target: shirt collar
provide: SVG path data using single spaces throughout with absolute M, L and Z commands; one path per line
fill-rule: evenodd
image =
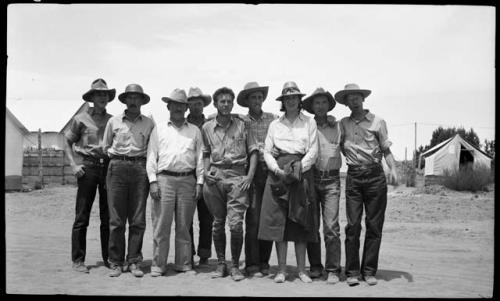
M 301 112 L 299 112 L 298 117 L 299 120 L 304 121 L 306 116 Z M 278 119 L 281 121 L 283 121 L 286 117 L 285 118 L 286 114 L 284 114 Z
M 257 121 L 262 120 L 265 116 L 265 112 L 261 111 L 261 113 L 260 117 L 256 118 L 252 115 L 251 116 L 250 111 L 247 115 L 248 118 L 253 121 Z
M 224 126 L 223 126 L 218 122 L 217 117 L 216 115 L 214 118 L 214 124 L 215 124 L 214 128 L 219 127 L 224 128 Z M 228 127 L 230 127 L 233 122 L 234 124 L 234 119 L 232 115 L 230 117 L 230 121 Z
M 318 128 L 324 128 L 332 126 L 328 123 L 327 119 L 324 124 L 320 125 L 317 120 L 316 117 L 314 118 L 316 122 Z M 334 116 L 330 116 L 334 118 L 334 121 L 336 121 L 336 118 Z
M 95 109 L 94 107 L 89 107 L 87 111 L 89 115 L 106 115 L 107 112 L 105 108 L 102 112 L 102 113 L 99 114 Z
M 122 113 L 122 114 L 121 118 L 123 122 L 124 119 L 128 119 L 130 120 L 128 117 L 127 116 L 125 112 L 126 110 Z M 142 116 L 144 116 L 140 113 L 136 118 L 135 120 L 131 120 L 133 123 L 134 122 L 139 119 L 142 121 Z
M 190 114 L 188 114 L 187 119 L 187 120 L 196 122 L 196 123 L 200 122 L 204 122 L 205 121 L 205 117 L 202 113 L 200 117 L 195 117 L 194 115 Z
M 188 122 L 187 119 L 184 119 L 184 121 L 181 127 L 181 128 L 185 126 L 188 126 Z M 170 120 L 168 120 L 167 124 L 175 127 L 177 126 Z
M 375 116 L 373 115 L 375 114 L 371 113 L 368 109 L 363 110 L 366 112 L 365 117 L 364 115 L 363 119 L 362 119 L 357 122 L 361 122 L 364 119 L 366 119 L 371 122 L 373 121 Z M 349 116 L 351 120 L 356 121 L 352 116 L 352 112 L 350 116 Z

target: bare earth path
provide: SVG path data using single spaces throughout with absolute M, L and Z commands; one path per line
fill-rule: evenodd
M 235 284 L 229 277 L 222 279 L 210 279 L 210 272 L 215 269 L 215 257 L 212 257 L 210 267 L 198 271 L 196 275 L 178 274 L 170 269 L 165 277 L 152 278 L 149 274 L 152 254 L 152 237 L 149 202 L 147 210 L 147 226 L 143 248 L 144 259 L 143 269 L 146 273 L 143 278 L 135 278 L 128 272 L 115 279 L 107 276 L 108 270 L 103 265 L 100 257 L 98 203 L 94 204 L 88 235 L 86 264 L 92 266 L 89 274 L 79 274 L 71 270 L 70 249 L 70 236 L 74 213 L 75 186 L 57 186 L 27 193 L 5 193 L 6 243 L 6 291 L 10 294 L 66 294 L 89 295 L 121 295 L 246 296 L 398 297 L 447 297 L 458 298 L 491 297 L 493 292 L 494 226 L 494 192 L 475 193 L 451 191 L 436 187 L 426 191 L 422 188 L 390 187 L 378 272 L 379 284 L 372 287 L 363 282 L 358 287 L 348 287 L 343 274 L 340 284 L 327 285 L 324 278 L 307 285 L 296 278 L 295 257 L 292 243 L 288 249 L 289 277 L 285 284 L 275 284 L 271 278 L 249 278 Z M 342 244 L 345 237 L 345 200 L 342 194 L 340 215 Z M 272 273 L 276 272 L 277 262 L 274 247 L 271 259 Z M 342 267 L 345 262 L 345 253 L 342 245 Z M 169 262 L 173 261 L 174 254 L 170 251 Z M 195 240 L 197 237 L 197 225 L 195 221 Z M 230 258 L 229 246 L 226 258 Z M 243 268 L 244 253 L 241 262 Z

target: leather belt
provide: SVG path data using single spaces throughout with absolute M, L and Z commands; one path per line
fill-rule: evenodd
M 335 176 L 339 175 L 339 171 L 338 169 L 334 169 L 326 171 L 315 169 L 314 172 L 314 176 L 317 177 L 323 178 Z
M 193 170 L 186 172 L 175 172 L 166 170 L 162 170 L 159 174 L 171 176 L 178 177 L 188 176 L 195 175 L 195 171 L 193 168 Z
M 246 169 L 246 165 L 242 164 L 220 164 L 218 165 L 211 165 L 213 166 L 220 169 Z
M 371 163 L 373 164 L 359 165 L 348 165 L 348 169 L 354 170 L 367 170 L 372 169 L 377 167 L 381 167 L 381 164 L 379 163 Z
M 104 165 L 108 163 L 109 159 L 107 158 L 97 158 L 89 156 L 82 156 L 82 163 L 86 163 L 85 162 L 97 165 Z
M 146 157 L 138 157 L 122 156 L 118 156 L 114 155 L 110 158 L 112 159 L 128 161 L 145 161 L 146 159 Z

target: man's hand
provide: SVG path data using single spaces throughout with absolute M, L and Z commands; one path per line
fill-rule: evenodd
M 275 147 L 274 146 L 271 150 L 271 155 L 275 158 L 277 158 L 279 155 L 280 154 L 278 149 Z
M 397 186 L 398 184 L 398 177 L 397 172 L 395 168 L 391 168 L 390 170 L 389 179 L 389 184 L 392 185 Z
M 83 170 L 83 165 L 76 165 L 72 167 L 72 171 L 74 175 L 78 178 L 81 178 L 85 173 L 84 168 Z
M 251 177 L 245 176 L 244 176 L 242 181 L 240 185 L 241 185 L 241 190 L 244 191 L 245 191 L 250 188 L 253 179 L 249 178 Z
M 150 183 L 150 194 L 153 199 L 157 201 L 160 200 L 161 196 L 159 187 L 157 181 Z
M 213 172 L 205 172 L 204 175 L 205 183 L 209 184 L 207 185 L 212 185 L 216 183 L 219 179 L 219 177 L 215 176 L 215 171 L 211 171 Z
M 198 184 L 196 185 L 195 194 L 195 200 L 198 201 L 202 198 L 203 195 L 202 186 L 203 188 L 202 184 Z
M 282 169 L 278 169 L 275 173 L 276 176 L 282 181 L 286 181 L 287 177 L 286 173 Z

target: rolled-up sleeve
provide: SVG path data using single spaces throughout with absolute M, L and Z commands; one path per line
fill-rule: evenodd
M 81 136 L 81 127 L 82 123 L 80 122 L 75 118 L 73 118 L 71 122 L 70 126 L 66 132 L 65 133 L 65 138 L 71 142 L 74 143 L 80 140 Z
M 204 171 L 203 153 L 203 149 L 204 143 L 202 137 L 201 131 L 197 128 L 196 129 L 196 148 L 195 152 L 196 172 L 197 184 L 199 184 L 203 185 L 204 181 L 203 175 Z
M 207 135 L 208 128 L 208 124 L 204 124 L 206 125 L 203 125 L 201 132 L 203 144 L 202 145 L 202 153 L 203 157 L 209 157 L 211 153 L 211 149 Z
M 316 162 L 318 154 L 318 140 L 317 127 L 316 123 L 313 118 L 308 122 L 309 132 L 309 140 L 308 149 L 307 149 L 305 154 L 301 161 L 302 165 L 302 169 L 304 172 L 310 169 L 315 162 Z
M 113 127 L 112 122 L 113 118 L 109 119 L 106 125 L 103 137 L 102 146 L 104 153 L 109 155 L 108 149 L 112 146 L 113 140 Z
M 158 163 L 158 137 L 157 126 L 155 126 L 152 131 L 150 137 L 147 150 L 147 154 L 146 169 L 148 178 L 150 183 L 157 181 Z
M 276 120 L 272 122 L 271 123 L 266 136 L 264 148 L 264 159 L 269 170 L 273 172 L 275 172 L 279 167 L 276 160 L 273 156 L 271 152 L 274 147 L 274 128 Z
M 378 128 L 378 132 L 377 130 L 379 141 L 380 147 L 382 151 L 385 151 L 391 147 L 392 143 L 389 139 L 388 134 L 388 132 L 385 120 L 381 119 L 380 121 L 380 125 Z

